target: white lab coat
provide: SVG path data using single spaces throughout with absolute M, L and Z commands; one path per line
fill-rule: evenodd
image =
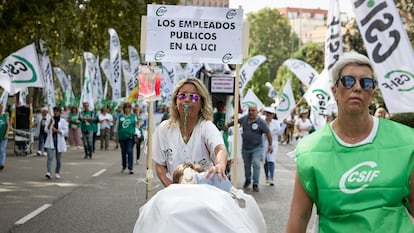
M 58 124 L 58 128 L 59 132 L 57 136 L 57 143 L 58 149 L 57 147 L 57 152 L 66 152 L 67 150 L 65 139 L 64 135 L 66 135 L 68 131 L 68 124 L 66 120 L 62 118 L 60 118 L 60 120 Z M 48 127 L 51 120 L 53 121 L 53 118 L 49 118 L 46 122 L 45 129 L 46 134 L 47 132 L 47 136 L 44 148 L 49 148 L 56 149 L 54 148 L 53 137 L 53 131 L 52 131 L 54 123 L 53 122 L 48 130 Z

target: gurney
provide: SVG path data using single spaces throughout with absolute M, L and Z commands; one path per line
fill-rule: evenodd
M 13 129 L 14 135 L 14 151 L 15 155 L 24 155 L 31 156 L 32 152 L 32 148 L 34 141 L 33 133 L 31 129 L 26 130 L 22 129 Z
M 201 184 L 173 184 L 166 188 L 160 191 L 149 200 L 145 205 L 140 208 L 139 215 L 134 228 L 134 233 L 266 233 L 266 227 L 263 216 L 253 197 L 240 190 L 232 190 L 233 194 L 219 189 L 211 185 Z

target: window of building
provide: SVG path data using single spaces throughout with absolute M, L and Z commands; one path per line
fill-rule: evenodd
M 325 16 L 324 14 L 320 13 L 316 13 L 314 17 L 316 19 L 320 20 L 324 20 Z
M 306 12 L 302 12 L 301 15 L 303 18 L 311 18 L 311 13 Z
M 288 12 L 288 19 L 294 19 L 298 17 L 298 13 L 296 12 Z

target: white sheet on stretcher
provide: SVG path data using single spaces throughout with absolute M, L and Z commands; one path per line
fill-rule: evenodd
M 245 202 L 245 208 L 240 207 L 237 200 L 233 199 L 230 193 L 221 190 L 213 186 L 204 184 L 173 184 L 154 195 L 145 205 L 141 207 L 139 217 L 134 228 L 134 233 L 266 233 L 266 227 L 263 216 L 254 199 L 251 195 L 240 193 Z

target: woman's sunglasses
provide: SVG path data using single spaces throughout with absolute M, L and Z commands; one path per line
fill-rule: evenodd
M 342 85 L 347 89 L 349 89 L 353 87 L 356 83 L 356 79 L 355 77 L 350 75 L 345 75 L 347 76 L 341 76 L 337 81 L 336 86 L 338 83 L 338 81 L 341 81 Z M 375 88 L 376 82 L 377 81 L 372 78 L 365 77 L 360 79 L 359 80 L 360 86 L 365 90 L 371 90 Z
M 200 96 L 199 94 L 194 93 L 190 94 L 181 92 L 177 94 L 177 97 L 179 100 L 183 100 L 186 99 L 189 95 L 192 103 L 197 103 L 201 97 Z

